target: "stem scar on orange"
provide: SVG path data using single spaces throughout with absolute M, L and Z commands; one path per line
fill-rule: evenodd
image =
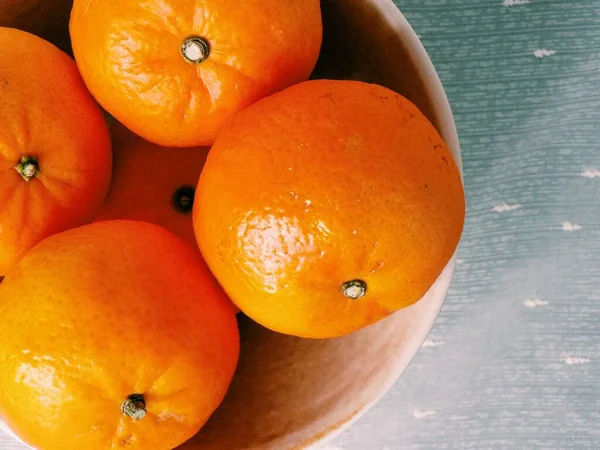
M 96 221 L 116 219 L 127 219 L 145 221 L 162 226 L 196 247 L 192 221 L 192 211 L 196 186 L 208 153 L 209 147 L 179 148 L 175 149 L 162 147 L 151 143 L 133 133 L 118 122 L 111 127 L 113 154 L 113 173 L 111 187 L 101 209 L 96 217 Z
M 194 248 L 162 227 L 143 222 L 127 221 L 106 221 L 88 225 L 51 236 L 38 244 L 8 273 L 0 289 L 0 416 L 22 440 L 40 450 L 172 449 L 196 434 L 223 399 L 234 374 L 239 354 L 239 335 L 236 319 L 224 294 Z
M 316 64 L 322 40 L 322 26 L 319 0 L 248 0 L 241 2 L 229 0 L 205 0 L 201 2 L 186 0 L 105 0 L 101 1 L 75 0 L 70 21 L 70 30 L 74 54 L 83 77 L 90 90 L 107 111 L 135 133 L 154 143 L 169 147 L 211 145 L 219 131 L 231 117 L 255 101 L 271 93 L 308 79 Z
M 318 80 L 301 83 L 257 102 L 238 115 L 219 136 L 209 155 L 198 184 L 194 214 L 194 227 L 202 254 L 226 292 L 242 311 L 256 321 L 273 330 L 302 337 L 325 338 L 351 333 L 419 300 L 432 285 L 454 253 L 461 236 L 465 213 L 465 199 L 459 171 L 443 139 L 417 107 L 401 95 L 381 86 L 359 82 Z
M 4 275 L 33 245 L 51 234 L 92 221 L 108 190 L 111 176 L 111 152 L 108 128 L 101 110 L 87 90 L 72 59 L 51 44 L 26 32 L 0 27 L 0 275 Z

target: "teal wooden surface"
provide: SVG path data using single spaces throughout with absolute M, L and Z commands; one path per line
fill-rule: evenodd
M 468 216 L 459 255 L 460 260 L 447 301 L 428 340 L 398 384 L 375 408 L 334 442 L 331 448 L 352 450 L 441 449 L 600 449 L 600 1 L 580 0 L 396 0 L 399 7 L 412 24 L 429 53 L 445 87 L 454 112 L 461 142 L 468 202 Z

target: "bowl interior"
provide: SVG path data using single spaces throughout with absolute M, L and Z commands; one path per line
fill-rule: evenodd
M 232 386 L 224 402 L 199 434 L 180 448 L 187 450 L 247 449 L 278 450 L 308 447 L 328 439 L 375 403 L 395 382 L 419 348 L 434 322 L 447 291 L 454 268 L 453 259 L 424 298 L 417 303 L 366 329 L 345 337 L 331 340 L 306 340 L 273 333 L 246 319 L 241 318 L 242 348 L 240 364 Z M 320 59 L 312 78 L 354 79 L 383 84 L 413 101 L 435 125 L 447 142 L 460 167 L 460 157 L 454 124 L 442 87 L 428 58 L 416 35 L 391 0 L 322 0 L 324 27 L 324 42 Z

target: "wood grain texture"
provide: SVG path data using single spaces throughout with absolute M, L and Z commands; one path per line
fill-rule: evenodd
M 468 205 L 467 222 L 453 284 L 432 334 L 396 387 L 352 428 L 335 441 L 332 449 L 358 450 L 517 449 L 600 449 L 600 10 L 597 2 L 581 0 L 468 0 L 399 0 L 395 1 L 423 40 L 444 85 L 454 112 L 461 141 Z

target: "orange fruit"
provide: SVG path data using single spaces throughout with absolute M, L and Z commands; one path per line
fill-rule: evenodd
M 198 431 L 222 400 L 233 376 L 239 354 L 239 336 L 236 319 L 225 297 L 194 248 L 161 227 L 143 222 L 127 221 L 107 221 L 92 224 L 51 236 L 34 247 L 6 277 L 0 288 L 0 417 L 28 444 L 41 450 L 172 449 L 192 436 Z
M 71 16 L 70 29 L 74 54 L 82 75 L 90 90 L 106 110 L 135 133 L 156 144 L 181 147 L 211 145 L 222 126 L 235 114 L 263 96 L 309 78 L 317 60 L 322 39 L 322 26 L 319 0 L 249 0 L 242 2 L 227 0 L 207 0 L 200 2 L 188 0 L 105 0 L 101 1 L 75 0 Z
M 199 147 L 170 149 L 153 144 L 136 135 L 117 122 L 111 127 L 113 154 L 113 173 L 111 187 L 102 208 L 96 217 L 97 221 L 113 219 L 126 219 L 146 221 L 162 226 L 196 246 L 192 220 L 192 210 L 196 186 L 209 149 L 208 147 Z
M 195 147 L 171 149 L 153 144 L 136 135 L 119 123 L 115 123 L 111 128 L 113 148 L 113 174 L 111 187 L 104 203 L 95 221 L 125 219 L 149 222 L 163 227 L 188 242 L 197 250 L 192 219 L 192 212 L 196 186 L 208 153 L 209 147 Z M 236 313 L 240 310 L 229 302 Z
M 0 275 L 4 275 L 33 245 L 48 235 L 92 221 L 109 188 L 111 171 L 111 152 L 108 128 L 101 110 L 87 90 L 72 59 L 51 44 L 26 32 L 0 27 L 0 205 Z
M 234 303 L 251 318 L 272 330 L 303 337 L 320 338 L 340 336 L 355 331 L 419 300 L 431 286 L 455 252 L 462 230 L 465 212 L 464 195 L 459 170 L 442 138 L 416 106 L 400 95 L 384 87 L 360 82 L 316 80 L 302 83 L 257 102 L 235 118 L 213 145 L 198 184 L 194 213 L 194 226 L 199 245 L 208 265 Z

